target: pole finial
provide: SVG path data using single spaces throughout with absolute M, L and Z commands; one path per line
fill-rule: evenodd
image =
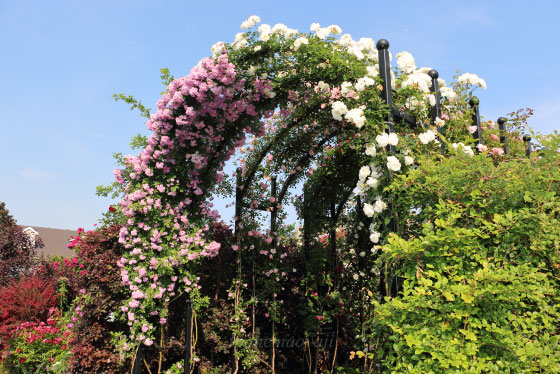
M 381 39 L 376 42 L 376 47 L 378 50 L 387 49 L 388 49 L 390 44 L 389 43 L 386 39 Z
M 500 117 L 497 119 L 497 123 L 500 125 L 504 125 L 506 123 L 507 119 L 506 117 Z
M 434 69 L 431 69 L 427 74 L 432 78 L 438 79 L 439 75 L 438 71 Z
M 479 105 L 479 99 L 475 96 L 473 96 L 469 101 L 469 105 L 472 107 Z

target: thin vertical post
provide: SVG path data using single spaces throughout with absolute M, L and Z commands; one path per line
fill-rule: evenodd
M 186 302 L 186 315 L 185 338 L 186 342 L 185 347 L 185 358 L 184 362 L 185 374 L 190 374 L 191 370 L 191 362 L 192 340 L 192 303 L 189 298 Z
M 437 117 L 441 119 L 441 109 L 439 84 L 438 80 L 439 76 L 438 70 L 432 69 L 428 73 L 432 80 L 432 84 L 430 88 L 430 92 L 434 95 L 435 99 L 435 105 L 431 107 L 431 117 L 433 125 L 437 126 L 438 130 L 441 134 L 441 127 L 436 124 Z
M 506 155 L 509 153 L 509 147 L 507 143 L 505 124 L 505 122 L 508 120 L 504 117 L 499 117 L 497 121 L 497 122 L 499 126 L 500 137 L 500 141 L 503 147 L 504 151 Z
M 271 198 L 273 198 L 272 205 L 270 221 L 270 231 L 269 235 L 273 238 L 272 244 L 272 248 L 276 249 L 276 239 L 275 235 L 276 229 L 276 220 L 277 212 L 276 207 L 278 203 L 276 200 L 277 196 L 277 180 L 276 176 L 271 178 Z M 271 366 L 271 373 L 274 374 L 275 372 L 275 362 L 276 350 L 275 343 L 276 345 L 275 319 L 272 319 L 272 343 Z M 274 318 L 276 318 L 277 311 L 276 308 L 276 291 L 274 288 L 273 293 Z
M 440 119 L 441 121 L 441 96 L 439 88 L 439 81 L 438 83 L 439 74 L 437 70 L 431 69 L 428 73 L 432 80 L 432 84 L 430 90 L 435 98 L 435 105 L 431 107 L 431 115 L 432 123 L 437 129 L 438 133 L 442 134 L 443 127 L 438 125 L 437 120 Z M 441 149 L 442 153 L 445 150 L 445 146 L 443 142 L 441 142 Z
M 309 196 L 308 189 L 304 184 L 303 191 L 303 238 L 304 256 L 303 260 L 304 264 L 304 271 L 307 271 L 307 264 L 309 259 L 310 243 L 310 229 L 311 221 L 310 223 L 309 204 Z
M 385 122 L 388 128 L 389 133 L 394 133 L 394 126 L 392 114 L 392 97 L 391 74 L 391 70 L 389 54 L 389 42 L 385 39 L 379 39 L 376 45 L 378 52 L 379 67 L 380 77 L 383 81 L 382 99 L 388 107 L 388 112 L 385 117 Z M 391 276 L 386 263 L 385 268 L 386 273 L 384 279 L 385 286 L 381 289 L 389 290 L 389 280 Z M 393 232 L 397 232 L 396 221 L 393 216 L 389 223 L 389 229 Z M 387 150 L 389 154 L 394 154 L 396 150 L 395 146 L 391 145 L 387 145 Z M 393 176 L 390 171 L 389 177 L 392 181 Z M 390 211 L 393 205 L 390 201 Z M 388 292 L 383 295 L 387 296 Z
M 383 100 L 388 107 L 388 112 L 385 117 L 385 121 L 388 127 L 388 132 L 390 133 L 394 132 L 394 125 L 392 115 L 392 98 L 391 75 L 391 68 L 389 54 L 389 42 L 385 39 L 380 39 L 375 46 L 378 50 L 379 68 L 380 77 L 383 81 L 382 85 L 383 89 L 381 93 Z M 395 153 L 395 146 L 391 145 L 387 145 L 389 153 Z
M 480 122 L 479 105 L 479 100 L 478 98 L 473 96 L 469 101 L 469 105 L 473 108 L 472 121 L 472 126 L 476 126 L 476 130 L 473 134 L 473 136 L 476 140 L 476 146 L 480 145 L 481 143 L 482 138 Z M 478 152 L 478 147 L 477 150 Z
M 140 374 L 142 358 L 142 346 L 143 348 L 142 342 L 140 342 L 136 353 L 133 369 L 133 374 Z
M 242 168 L 236 168 L 236 195 L 235 208 L 234 227 L 236 244 L 238 248 L 236 252 L 236 271 L 237 277 L 235 286 L 234 303 L 234 309 L 236 313 L 239 307 L 241 275 L 242 275 L 241 268 L 241 237 L 240 222 L 242 214 L 242 172 Z M 239 370 L 239 361 L 237 353 L 237 335 L 234 334 L 234 342 L 233 346 L 234 350 L 233 359 L 234 369 L 233 373 L 236 374 Z
M 528 135 L 524 135 L 523 138 L 523 140 L 525 144 L 526 156 L 529 158 L 532 152 L 532 150 L 531 137 Z
M 331 220 L 329 229 L 330 241 L 330 257 L 329 261 L 330 265 L 330 270 L 331 272 L 335 269 L 336 265 L 336 250 L 337 246 L 336 239 L 336 222 L 337 220 L 335 203 L 331 203 L 330 210 L 330 220 Z
M 278 205 L 277 198 L 277 177 L 275 176 L 271 178 L 271 196 L 274 200 L 271 209 L 270 233 L 272 237 L 276 231 L 277 211 L 276 206 Z M 273 246 L 275 246 L 275 240 L 274 242 Z

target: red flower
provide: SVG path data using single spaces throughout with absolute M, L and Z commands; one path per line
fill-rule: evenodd
M 321 316 L 316 316 L 317 320 L 321 320 L 324 318 Z
M 23 358 L 23 357 L 18 360 L 22 363 L 26 361 L 26 358 Z
M 117 209 L 113 206 L 109 206 L 108 210 L 111 212 L 115 212 L 116 210 Z

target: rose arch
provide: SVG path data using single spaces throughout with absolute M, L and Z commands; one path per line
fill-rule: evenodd
M 414 169 L 417 156 L 430 153 L 459 154 L 468 157 L 476 152 L 491 152 L 481 143 L 480 122 L 473 128 L 472 116 L 477 116 L 477 103 L 468 105 L 472 90 L 487 84 L 474 74 L 463 74 L 450 86 L 431 68 L 417 67 L 413 57 L 405 51 L 396 55 L 396 68 L 392 69 L 388 41 L 363 38 L 356 41 L 337 26 L 311 25 L 311 33 L 301 33 L 282 24 L 269 27 L 254 15 L 241 25 L 246 31 L 236 34 L 233 44 L 217 43 L 212 48 L 213 56 L 200 61 L 187 76 L 172 81 L 146 124 L 151 133 L 139 156 L 126 156 L 123 169 L 114 173 L 125 194 L 119 204 L 126 219 L 118 240 L 130 251 L 118 262 L 123 282 L 131 296 L 120 309 L 131 330 L 125 348 L 136 353 L 139 346 L 157 345 L 167 321 L 169 305 L 180 298 L 192 304 L 195 314 L 209 302 L 200 283 L 202 263 L 217 256 L 226 245 L 234 254 L 235 277 L 227 293 L 234 308 L 233 327 L 235 372 L 251 365 L 247 346 L 255 343 L 255 308 L 265 308 L 272 321 L 260 325 L 270 329 L 273 341 L 283 302 L 277 296 L 293 270 L 307 272 L 303 286 L 309 296 L 311 322 L 318 324 L 329 318 L 339 334 L 340 315 L 322 310 L 317 299 L 327 289 L 339 296 L 347 290 L 336 289 L 342 278 L 355 285 L 355 298 L 366 300 L 365 289 L 379 288 L 385 297 L 398 292 L 398 278 L 392 276 L 391 264 L 376 270 L 368 266 L 376 257 L 389 232 L 401 231 L 406 213 L 393 209 L 394 194 L 385 188 L 394 179 Z M 242 157 L 235 175 L 236 209 L 235 238 L 228 244 L 209 239 L 209 231 L 217 215 L 210 197 L 228 180 L 223 166 L 238 151 Z M 302 186 L 303 194 L 293 199 L 305 222 L 302 236 L 291 238 L 302 245 L 302 268 L 290 265 L 281 238 L 280 221 L 292 187 Z M 268 211 L 273 219 L 268 229 L 261 230 L 252 210 Z M 256 296 L 254 282 L 266 284 L 267 295 Z M 480 136 L 475 149 L 466 144 L 473 134 Z M 266 367 L 275 371 L 274 347 Z M 312 243 L 328 243 L 320 255 Z M 336 241 L 343 241 L 349 253 L 341 253 Z M 319 357 L 308 364 L 316 371 Z M 262 306 L 256 306 L 258 297 L 265 299 Z M 358 311 L 352 323 L 361 323 Z

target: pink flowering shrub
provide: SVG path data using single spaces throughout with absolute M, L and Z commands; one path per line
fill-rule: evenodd
M 73 336 L 71 331 L 72 325 L 62 318 L 60 312 L 54 308 L 51 308 L 46 322 L 23 322 L 16 326 L 10 333 L 8 338 L 10 350 L 2 351 L 0 359 L 2 362 L 2 368 L 10 373 L 24 373 L 28 370 L 36 370 L 41 367 L 45 372 L 51 372 L 57 366 L 56 372 L 65 367 L 67 358 L 70 353 L 70 346 L 72 342 Z
M 0 288 L 0 349 L 4 350 L 11 349 L 8 340 L 13 329 L 22 323 L 29 322 L 38 322 L 46 319 L 50 308 L 54 307 L 57 301 L 56 288 L 55 290 L 56 283 L 51 279 L 43 277 L 38 274 L 33 274 L 22 278 L 4 287 Z

